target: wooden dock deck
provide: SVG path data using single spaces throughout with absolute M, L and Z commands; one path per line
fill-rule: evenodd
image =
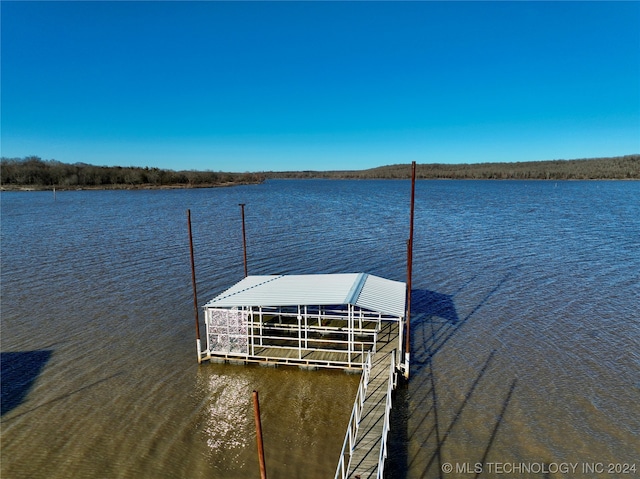
M 367 354 L 370 350 L 374 352 L 392 351 L 398 347 L 398 335 L 399 327 L 397 322 L 383 322 L 380 331 L 376 334 L 375 349 L 372 342 L 368 344 L 366 350 L 362 343 L 356 343 L 356 347 L 360 346 L 360 349 L 349 351 L 345 349 L 341 350 L 326 350 L 301 347 L 278 345 L 273 341 L 268 345 L 261 346 L 257 345 L 250 347 L 250 354 L 217 353 L 204 358 L 214 362 L 227 362 L 236 364 L 251 363 L 274 366 L 298 366 L 302 368 L 322 368 L 352 370 L 356 371 L 362 370 Z

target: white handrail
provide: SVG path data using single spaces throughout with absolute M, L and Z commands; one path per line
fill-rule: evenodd
M 368 351 L 366 360 L 363 366 L 363 371 L 347 428 L 335 475 L 335 479 L 347 479 L 351 459 L 358 429 L 367 389 L 372 363 L 371 353 Z M 345 463 L 345 458 L 348 454 L 349 458 L 349 462 Z

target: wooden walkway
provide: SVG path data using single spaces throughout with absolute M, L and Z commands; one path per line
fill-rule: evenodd
M 391 366 L 390 353 L 377 352 L 372 361 L 372 367 L 365 400 L 356 438 L 356 442 L 351 459 L 349 478 L 359 479 L 376 478 L 378 469 L 384 429 L 385 410 L 386 406 L 390 367 Z
M 398 328 L 397 324 L 389 324 L 383 334 L 380 335 L 376 353 L 372 357 L 372 363 L 364 401 L 355 437 L 355 441 L 346 470 L 346 474 L 342 474 L 340 465 L 335 478 L 346 477 L 352 479 L 361 479 L 382 477 L 379 470 L 381 451 L 385 437 L 385 417 L 391 367 L 395 366 L 395 361 L 392 362 L 392 354 L 396 348 L 398 336 Z

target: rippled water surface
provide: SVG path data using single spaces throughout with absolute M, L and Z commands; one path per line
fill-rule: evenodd
M 57 192 L 1 193 L 2 442 L 1 473 L 2 478 L 241 478 L 258 476 L 250 391 L 259 389 L 269 477 L 333 478 L 359 377 L 339 372 L 208 364 L 197 365 L 185 209 L 192 210 L 199 301 L 200 305 L 243 277 L 240 203 L 246 203 L 249 274 L 365 272 L 405 281 L 410 189 L 409 181 L 271 180 L 264 184 L 221 189 Z M 582 471 L 584 463 L 634 463 L 640 476 L 640 182 L 527 182 L 421 181 L 417 182 L 412 323 L 411 380 L 396 391 L 387 478 L 506 477 L 489 470 L 488 463 L 579 463 L 576 473 L 518 473 L 515 477 L 595 477 Z M 482 463 L 480 473 L 444 473 L 448 465 L 473 468 Z M 596 477 L 630 477 L 606 473 Z

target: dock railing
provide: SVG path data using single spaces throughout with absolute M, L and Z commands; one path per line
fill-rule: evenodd
M 372 362 L 371 352 L 368 352 L 366 361 L 363 368 L 363 372 L 350 418 L 347 429 L 335 475 L 335 479 L 347 479 L 351 458 L 355 444 L 358 429 L 365 398 L 371 370 Z
M 390 412 L 392 408 L 392 393 L 395 388 L 396 382 L 395 383 L 396 367 L 396 352 L 395 350 L 391 352 L 391 360 L 387 390 L 382 437 L 381 440 L 380 453 L 378 461 L 377 475 L 377 479 L 383 479 L 385 463 L 386 462 L 388 443 L 387 439 L 390 426 Z

